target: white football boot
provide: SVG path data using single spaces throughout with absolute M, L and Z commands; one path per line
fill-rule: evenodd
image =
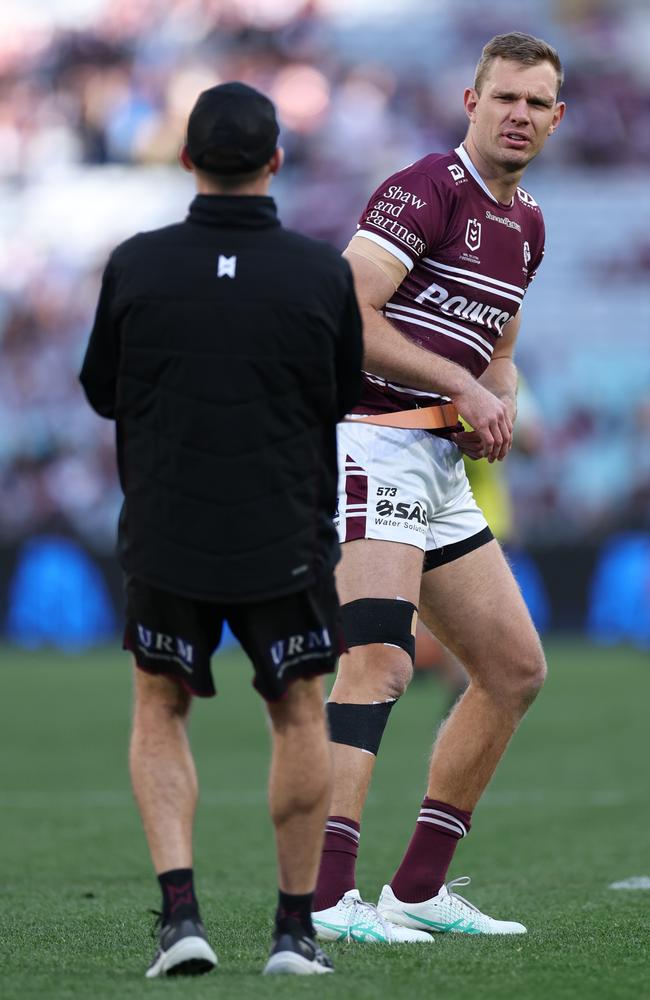
M 416 903 L 403 902 L 397 899 L 389 885 L 384 886 L 378 902 L 378 912 L 387 921 L 404 928 L 427 930 L 431 933 L 449 933 L 507 935 L 528 933 L 526 927 L 519 922 L 496 920 L 485 914 L 459 894 L 454 891 L 455 887 L 468 885 L 471 881 L 469 877 L 460 877 L 441 887 L 437 895 L 425 901 Z
M 417 929 L 413 929 L 385 920 L 374 905 L 364 902 L 355 888 L 346 892 L 342 898 L 332 907 L 312 913 L 312 920 L 318 939 L 326 941 L 352 941 L 366 943 L 394 944 L 401 943 L 432 943 L 432 938 L 430 934 Z

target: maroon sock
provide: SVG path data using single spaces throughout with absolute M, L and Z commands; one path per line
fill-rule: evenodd
M 360 833 L 360 824 L 346 817 L 340 816 L 331 816 L 327 819 L 323 850 L 314 901 L 313 909 L 317 911 L 329 908 L 337 903 L 344 893 L 356 886 L 355 869 Z
M 458 841 L 469 832 L 472 814 L 445 803 L 424 797 L 415 830 L 403 859 L 391 882 L 391 887 L 396 897 L 403 902 L 421 902 L 435 896 L 443 884 Z

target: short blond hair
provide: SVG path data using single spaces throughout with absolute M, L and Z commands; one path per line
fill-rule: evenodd
M 511 32 L 506 34 L 498 35 L 491 39 L 484 47 L 475 71 L 474 89 L 480 94 L 485 78 L 493 61 L 497 58 L 517 62 L 527 66 L 536 65 L 542 62 L 548 62 L 554 67 L 557 77 L 557 94 L 561 88 L 564 78 L 563 68 L 558 54 L 555 48 L 543 40 L 521 32 Z

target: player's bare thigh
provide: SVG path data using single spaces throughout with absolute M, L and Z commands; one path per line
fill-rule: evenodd
M 423 575 L 420 596 L 420 615 L 425 624 L 464 664 L 473 680 L 485 688 L 502 693 L 520 693 L 522 697 L 530 696 L 544 681 L 545 663 L 540 641 L 520 591 L 497 541 L 493 540 L 457 560 L 431 570 Z
M 170 719 L 178 718 L 185 719 L 189 714 L 192 702 L 192 696 L 177 679 L 163 674 L 152 674 L 139 668 L 134 659 L 133 664 L 134 712 L 137 717 L 155 716 L 159 714 Z
M 359 539 L 344 544 L 336 576 L 338 596 L 341 604 L 364 598 L 382 598 L 407 600 L 417 606 L 423 562 L 423 552 L 415 546 L 394 542 L 371 539 Z M 354 647 L 340 658 L 337 678 L 330 697 L 332 701 L 359 704 L 390 699 L 398 696 L 408 683 L 412 670 L 411 658 L 404 650 L 374 643 L 367 645 Z

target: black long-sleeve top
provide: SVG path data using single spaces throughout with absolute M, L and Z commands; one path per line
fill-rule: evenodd
M 198 195 L 185 222 L 132 237 L 114 250 L 106 267 L 95 320 L 80 378 L 90 403 L 99 414 L 116 421 L 118 465 L 125 500 L 120 519 L 118 547 L 120 561 L 127 574 L 174 593 L 205 600 L 236 603 L 269 599 L 306 588 L 338 561 L 338 544 L 332 522 L 336 498 L 335 423 L 354 406 L 360 390 L 361 326 L 349 265 L 330 247 L 282 228 L 270 197 Z

